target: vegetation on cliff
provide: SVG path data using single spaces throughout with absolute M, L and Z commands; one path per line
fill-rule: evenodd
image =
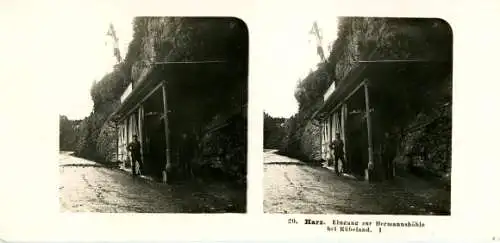
M 139 56 L 135 59 L 130 58 L 131 64 L 131 75 L 134 81 L 149 68 L 144 62 L 202 62 L 223 61 L 223 64 L 189 64 L 174 66 L 177 68 L 160 67 L 154 75 L 159 78 L 168 76 L 169 102 L 172 111 L 170 125 L 176 128 L 171 131 L 173 141 L 184 133 L 191 137 L 196 145 L 193 149 L 196 158 L 192 165 L 193 172 L 201 174 L 208 173 L 220 173 L 232 178 L 246 178 L 246 118 L 244 114 L 247 100 L 248 33 L 244 22 L 234 18 L 137 18 L 136 29 L 146 29 L 133 52 Z M 228 123 L 241 125 L 232 128 Z M 221 148 L 216 151 L 207 147 Z M 222 129 L 212 129 L 222 125 Z M 133 41 L 131 47 L 137 44 Z
M 77 131 L 81 122 L 81 120 L 70 120 L 65 116 L 61 116 L 60 114 L 59 119 L 59 128 L 60 132 L 59 137 L 59 147 L 61 151 L 74 151 L 76 147 L 77 139 Z
M 438 19 L 383 18 L 341 17 L 338 22 L 338 38 L 333 44 L 332 49 L 327 62 L 318 64 L 318 69 L 299 82 L 296 89 L 295 96 L 299 104 L 299 109 L 297 114 L 288 121 L 289 132 L 282 150 L 294 156 L 314 160 L 319 158 L 313 151 L 320 151 L 319 144 L 319 125 L 310 119 L 314 113 L 323 104 L 323 94 L 333 82 L 340 84 L 352 69 L 359 65 L 358 60 L 403 59 L 422 59 L 450 63 L 450 65 L 444 65 L 439 72 L 447 72 L 451 76 L 452 44 L 452 33 L 448 23 Z M 396 130 L 401 141 L 398 148 L 400 161 L 408 161 L 408 156 L 412 157 L 416 154 L 425 161 L 426 168 L 442 172 L 447 171 L 451 166 L 451 77 L 434 82 L 423 80 L 419 82 L 409 83 L 410 77 L 419 75 L 420 69 L 407 69 L 393 74 L 383 87 L 385 94 L 379 102 L 384 114 L 399 114 L 383 121 L 380 125 L 384 126 L 384 130 Z
M 286 133 L 286 124 L 287 118 L 276 118 L 271 116 L 264 111 L 264 131 L 263 129 L 264 148 L 269 149 L 280 149 L 282 145 L 282 141 L 285 139 Z
M 94 104 L 92 113 L 82 121 L 76 132 L 77 141 L 75 147 L 76 155 L 100 161 L 110 161 L 115 159 L 117 135 L 116 125 L 108 120 L 109 116 L 120 106 L 120 97 L 129 84 L 137 82 L 148 69 L 156 63 L 169 62 L 218 60 L 227 62 L 219 68 L 226 73 L 226 78 L 222 80 L 213 78 L 204 71 L 210 70 L 180 68 L 178 72 L 168 72 L 170 83 L 169 89 L 179 89 L 177 93 L 182 94 L 183 88 L 193 85 L 197 87 L 191 97 L 197 97 L 198 104 L 193 103 L 188 96 L 179 95 L 170 99 L 177 100 L 178 104 L 171 103 L 172 107 L 179 105 L 183 106 L 185 111 L 183 115 L 179 115 L 186 123 L 179 122 L 176 131 L 180 132 L 194 126 L 196 134 L 192 135 L 200 139 L 209 140 L 203 133 L 214 121 L 222 119 L 235 119 L 231 117 L 240 112 L 247 99 L 248 33 L 245 24 L 237 19 L 229 18 L 136 17 L 133 22 L 134 33 L 125 58 L 117 57 L 118 63 L 112 71 L 93 84 L 90 92 Z M 246 135 L 246 129 L 243 134 L 238 133 L 230 135 L 236 137 L 229 140 L 238 142 L 237 147 L 246 147 Z M 194 75 L 204 79 L 188 80 L 182 76 L 189 71 Z M 243 170 L 228 169 L 227 172 L 235 176 L 246 174 Z M 235 159 L 237 164 L 243 163 L 247 160 Z M 168 75 L 157 71 L 155 75 Z M 114 55 L 121 55 L 116 50 Z M 245 157 L 247 152 L 241 152 Z

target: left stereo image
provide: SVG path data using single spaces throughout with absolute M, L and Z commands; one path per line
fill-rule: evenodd
M 68 109 L 60 111 L 59 166 L 60 175 L 59 196 L 61 212 L 144 213 L 246 213 L 247 203 L 247 115 L 248 93 L 248 29 L 242 20 L 230 17 L 134 17 L 110 22 L 94 23 L 96 28 L 85 31 L 86 38 L 88 66 L 81 66 L 81 73 L 92 72 L 72 79 L 74 88 L 71 94 L 67 91 L 65 102 L 75 104 Z

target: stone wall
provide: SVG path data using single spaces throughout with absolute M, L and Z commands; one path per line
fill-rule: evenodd
M 317 161 L 321 160 L 321 127 L 317 124 L 312 123 L 314 122 L 308 121 L 304 129 L 301 141 L 301 149 L 309 161 Z

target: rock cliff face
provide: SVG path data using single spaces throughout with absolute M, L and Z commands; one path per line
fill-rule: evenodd
M 450 58 L 452 49 L 451 43 L 452 33 L 446 22 L 438 19 L 409 19 L 401 18 L 397 19 L 387 18 L 358 18 L 346 17 L 339 19 L 339 37 L 330 57 L 330 62 L 335 64 L 336 79 L 341 80 L 346 77 L 347 73 L 355 67 L 357 61 L 362 60 L 366 60 L 371 57 L 372 60 L 383 59 L 395 60 L 396 59 L 413 59 L 442 60 Z
M 371 18 L 346 17 L 339 19 L 338 38 L 333 45 L 328 64 L 324 69 L 319 69 L 302 81 L 297 89 L 296 96 L 300 108 L 293 125 L 297 129 L 290 131 L 285 151 L 296 153 L 301 157 L 314 160 L 319 152 L 320 136 L 317 134 L 319 127 L 310 122 L 310 116 L 319 106 L 314 104 L 322 103 L 322 95 L 326 90 L 331 82 L 321 82 L 319 73 L 326 72 L 340 84 L 357 65 L 360 60 L 424 59 L 451 62 L 452 54 L 452 31 L 446 22 L 437 19 Z M 444 171 L 451 166 L 451 100 L 452 83 L 450 78 L 421 85 L 415 84 L 420 90 L 412 92 L 420 92 L 425 93 L 425 100 L 414 96 L 410 107 L 415 110 L 415 114 L 409 112 L 401 115 L 406 117 L 398 120 L 399 124 L 394 123 L 390 126 L 400 126 L 398 130 L 405 131 L 400 134 L 401 141 L 398 157 L 411 157 L 417 160 L 415 151 L 426 151 L 422 163 L 436 171 Z M 398 75 L 397 80 L 388 80 L 388 82 L 404 82 L 411 77 Z M 439 145 L 429 139 L 437 136 L 441 137 Z M 441 72 L 452 72 L 450 68 Z M 406 75 L 412 75 L 408 70 Z
M 337 41 L 343 43 L 334 50 L 335 59 L 333 60 L 335 64 L 335 79 L 340 81 L 343 80 L 356 64 L 355 61 L 360 60 L 360 42 L 365 38 L 362 38 L 363 32 L 362 34 L 363 29 L 360 29 L 359 26 L 363 19 L 341 19 L 339 23 L 339 36 Z
M 134 86 L 147 75 L 158 62 L 205 61 L 225 61 L 225 64 L 201 68 L 185 68 L 185 65 L 165 72 L 157 68 L 153 78 L 163 78 L 168 76 L 171 94 L 172 109 L 177 112 L 177 121 L 172 119 L 176 127 L 172 136 L 176 139 L 180 133 L 190 130 L 194 130 L 196 157 L 193 167 L 195 174 L 209 173 L 214 170 L 235 181 L 244 182 L 246 177 L 246 119 L 248 60 L 248 30 L 243 22 L 234 18 L 220 18 L 140 17 L 133 20 L 134 35 L 123 62 L 117 65 L 114 70 L 92 86 L 91 95 L 94 102 L 94 108 L 91 114 L 83 120 L 77 130 L 76 152 L 80 156 L 100 161 L 115 161 L 117 134 L 115 124 L 105 121 L 120 104 L 120 97 L 130 83 Z M 222 148 L 227 153 L 214 153 L 207 147 Z M 221 165 L 213 161 L 222 161 Z
M 357 60 L 420 60 L 451 61 L 452 55 L 452 33 L 450 28 L 444 21 L 435 19 L 400 19 L 378 18 L 341 18 L 340 23 L 339 41 L 346 43 L 336 50 L 338 54 L 335 61 L 336 65 L 336 78 L 341 81 L 355 66 Z M 411 107 L 413 112 L 398 113 L 387 130 L 399 130 L 400 141 L 397 157 L 403 168 L 414 165 L 439 174 L 447 173 L 451 165 L 451 115 L 452 91 L 451 66 L 447 71 L 450 76 L 446 79 L 437 80 L 412 84 L 415 88 L 414 90 L 394 90 L 402 94 L 406 92 L 411 97 L 404 106 Z M 389 78 L 386 82 L 399 82 L 399 85 L 412 79 L 411 75 L 418 75 L 419 69 L 412 71 L 406 71 L 406 74 L 392 74 L 398 78 L 393 79 Z M 384 96 L 393 95 L 388 91 Z
M 177 120 L 173 119 L 172 124 L 177 127 L 174 132 L 186 129 L 194 133 L 197 154 L 193 166 L 194 174 L 219 173 L 242 182 L 246 176 L 246 116 L 244 107 L 247 102 L 248 36 L 246 26 L 242 21 L 232 18 L 186 18 L 168 17 L 164 18 L 152 17 L 142 17 L 135 20 L 135 36 L 129 49 L 129 55 L 126 59 L 130 64 L 130 75 L 134 86 L 153 66 L 144 64 L 154 62 L 164 62 L 223 61 L 227 63 L 211 68 L 203 68 L 201 63 L 198 68 L 188 69 L 178 66 L 180 71 L 156 74 L 169 78 L 169 88 L 173 94 L 169 98 L 172 108 L 177 116 Z M 183 77 L 183 72 L 196 72 L 196 79 L 187 79 Z M 225 152 L 214 151 L 215 148 L 221 148 Z M 234 122 L 243 125 L 234 127 Z M 174 142 L 177 135 L 172 134 Z M 221 127 L 214 130 L 210 127 Z
M 314 123 L 310 121 L 306 123 L 303 134 L 303 138 L 301 141 L 301 149 L 306 156 L 307 154 L 307 160 L 312 161 L 317 161 L 321 160 L 321 139 L 317 139 L 321 137 L 321 127 L 316 124 L 312 124 Z

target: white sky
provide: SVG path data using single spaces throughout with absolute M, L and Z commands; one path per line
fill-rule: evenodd
M 265 48 L 259 48 L 265 53 L 260 55 L 256 64 L 259 71 L 255 73 L 255 79 L 259 79 L 259 82 L 263 82 L 261 87 L 267 87 L 262 92 L 264 110 L 273 117 L 289 117 L 298 111 L 298 105 L 295 99 L 294 94 L 295 88 L 299 79 L 306 77 L 311 69 L 315 70 L 317 64 L 321 61 L 316 51 L 316 40 L 314 36 L 309 34 L 315 19 L 323 33 L 323 46 L 325 51 L 325 55 L 329 55 L 328 46 L 337 38 L 337 17 L 332 10 L 332 6 L 328 5 L 315 5 L 304 1 L 303 5 L 295 8 L 302 12 L 296 14 L 292 12 L 284 12 L 277 15 L 275 10 L 280 8 L 280 6 L 271 7 L 272 2 L 266 1 L 268 12 L 262 12 L 257 19 L 261 19 L 257 26 L 262 29 L 257 32 L 266 38 L 260 38 L 259 45 Z M 277 2 L 273 4 L 279 5 L 281 3 Z M 287 7 L 288 3 L 282 6 Z
M 69 35 L 68 44 L 74 45 L 74 53 L 67 53 L 72 61 L 65 64 L 64 70 L 73 78 L 65 80 L 62 84 L 61 92 L 62 98 L 60 113 L 66 115 L 71 119 L 82 118 L 90 114 L 93 104 L 90 95 L 90 88 L 93 81 L 95 80 L 99 81 L 104 75 L 112 71 L 113 67 L 117 62 L 113 54 L 113 43 L 110 38 L 106 35 L 110 23 L 112 22 L 118 35 L 121 55 L 124 58 L 133 34 L 133 27 L 132 25 L 133 17 L 113 10 L 109 5 L 109 7 L 103 4 L 80 4 L 77 11 L 70 11 L 71 13 L 66 21 L 73 27 L 64 32 L 60 33 L 62 39 Z
M 29 4 L 21 4 L 14 1 L 8 1 L 2 4 L 5 8 L 0 16 L 2 28 L 3 43 L 0 47 L 3 54 L 18 58 L 10 61 L 1 67 L 3 74 L 7 74 L 6 79 L 20 79 L 20 72 L 28 80 L 34 80 L 33 75 L 46 74 L 58 95 L 57 110 L 71 119 L 80 119 L 90 114 L 93 105 L 90 95 L 90 88 L 93 81 L 98 80 L 111 70 L 116 62 L 109 37 L 105 35 L 111 21 L 120 39 L 121 55 L 125 57 L 127 48 L 133 34 L 132 23 L 133 18 L 132 9 L 117 11 L 116 2 L 76 1 L 56 1 L 52 4 L 41 4 L 34 0 Z M 303 1 L 299 3 L 288 3 L 282 6 L 280 1 L 272 2 L 265 1 L 267 6 L 259 8 L 259 13 L 254 22 L 250 23 L 251 56 L 257 56 L 250 64 L 251 82 L 262 83 L 257 94 L 251 94 L 250 99 L 259 99 L 263 104 L 264 110 L 273 116 L 289 117 L 297 111 L 297 105 L 294 94 L 297 81 L 305 77 L 311 69 L 316 69 L 316 65 L 320 60 L 315 50 L 316 40 L 309 32 L 315 19 L 323 33 L 323 45 L 328 55 L 327 46 L 333 42 L 336 37 L 337 17 L 332 10 L 333 6 L 324 4 L 320 6 Z M 22 73 L 19 67 L 34 64 L 38 65 L 36 73 Z M 295 6 L 296 11 L 284 11 L 277 16 L 276 10 L 291 4 L 299 4 L 303 6 Z M 25 62 L 22 52 L 31 58 L 31 62 Z M 14 20 L 17 25 L 10 25 Z M 3 87 L 9 83 L 2 83 Z M 22 16 L 22 22 L 18 16 Z
M 259 14 L 253 28 L 249 33 L 263 36 L 258 40 L 259 52 L 264 54 L 250 70 L 254 74 L 253 79 L 264 83 L 260 98 L 264 101 L 264 110 L 273 116 L 289 117 L 297 111 L 297 103 L 294 96 L 295 88 L 298 80 L 304 78 L 311 69 L 315 70 L 317 64 L 320 60 L 316 52 L 316 40 L 314 36 L 309 34 L 314 21 L 318 21 L 319 26 L 323 33 L 323 45 L 325 49 L 325 54 L 329 55 L 328 46 L 336 39 L 337 16 L 332 13 L 331 6 L 325 5 L 319 8 L 315 5 L 304 3 L 296 9 L 301 10 L 300 15 L 292 12 L 280 14 L 278 19 L 275 11 L 281 3 L 277 1 L 276 3 L 266 3 L 268 7 L 259 9 Z M 66 26 L 73 26 L 65 31 L 57 33 L 61 39 L 67 39 L 66 43 L 75 46 L 74 53 L 63 53 L 70 62 L 63 62 L 60 70 L 64 70 L 71 79 L 63 79 L 60 87 L 61 99 L 59 112 L 66 115 L 70 118 L 82 118 L 88 115 L 92 109 L 92 103 L 89 89 L 94 79 L 99 80 L 102 76 L 111 71 L 115 62 L 111 42 L 109 46 L 104 45 L 108 39 L 105 35 L 108 29 L 109 23 L 113 22 L 120 40 L 122 57 L 125 57 L 127 47 L 132 37 L 132 15 L 114 10 L 113 5 L 97 4 L 82 4 L 78 5 L 67 3 Z M 260 64 L 264 71 L 259 73 Z M 256 99 L 256 94 L 249 99 Z M 278 6 L 269 7 L 273 4 Z
M 73 1 L 60 1 L 40 3 L 36 1 L 17 3 L 17 1 L 7 1 L 1 5 L 6 6 L 5 11 L 0 10 L 0 18 L 2 35 L 4 44 L 0 47 L 2 53 L 15 58 L 7 63 L 10 67 L 3 67 L 2 74 L 17 80 L 21 79 L 18 68 L 23 66 L 36 71 L 37 75 L 46 74 L 51 80 L 43 87 L 57 90 L 58 99 L 55 105 L 60 114 L 66 115 L 71 119 L 81 119 L 90 114 L 93 105 L 90 94 L 90 87 L 94 80 L 99 81 L 106 73 L 111 72 L 116 61 L 113 55 L 113 44 L 106 34 L 110 23 L 114 24 L 119 40 L 122 58 L 125 57 L 128 45 L 132 38 L 133 30 L 132 24 L 133 16 L 116 10 L 116 6 L 112 7 L 113 2 L 109 2 Z M 34 78 L 25 76 L 26 80 L 34 80 Z M 28 73 L 23 75 L 36 75 Z M 28 63 L 26 59 L 32 59 Z

